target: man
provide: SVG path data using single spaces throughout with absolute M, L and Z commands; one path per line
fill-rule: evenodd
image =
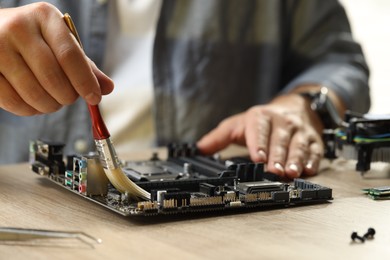
M 352 40 L 350 28 L 344 11 L 337 1 L 171 1 L 163 1 L 156 29 L 153 53 L 153 69 L 155 126 L 158 144 L 162 145 L 172 141 L 193 142 L 200 139 L 197 144 L 204 153 L 213 153 L 233 142 L 247 146 L 252 160 L 267 163 L 268 170 L 293 179 L 303 173 L 316 174 L 323 151 L 321 132 L 324 126 L 320 118 L 310 107 L 310 100 L 299 93 L 318 92 L 324 84 L 329 89 L 329 96 L 341 116 L 345 108 L 364 113 L 369 109 L 368 71 L 360 46 Z M 4 1 L 0 4 L 4 9 L 0 10 L 0 86 L 2 90 L 0 105 L 4 110 L 0 114 L 0 140 L 3 145 L 1 156 L 4 162 L 26 158 L 22 151 L 27 139 L 42 137 L 64 141 L 72 144 L 81 138 L 88 140 L 88 128 L 86 110 L 80 99 L 73 106 L 68 106 L 80 96 L 91 104 L 99 103 L 102 94 L 109 94 L 113 88 L 113 82 L 100 71 L 88 57 L 101 67 L 105 40 L 107 35 L 107 1 L 52 1 L 59 9 L 51 5 L 42 3 L 23 6 L 15 9 L 7 8 L 19 1 Z M 82 51 L 63 22 L 61 12 L 71 13 L 81 34 L 87 56 Z M 53 114 L 26 118 L 17 116 L 29 116 L 57 112 Z

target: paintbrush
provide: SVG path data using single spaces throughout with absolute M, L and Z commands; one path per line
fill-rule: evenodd
M 92 127 L 95 143 L 105 174 L 111 183 L 119 192 L 127 194 L 130 197 L 137 200 L 142 199 L 150 200 L 150 193 L 138 186 L 127 177 L 122 170 L 121 165 L 116 153 L 113 145 L 110 139 L 110 134 L 102 118 L 98 105 L 93 105 L 87 104 L 92 122 Z M 69 14 L 65 13 L 64 18 L 65 22 L 71 32 L 78 42 L 81 48 L 83 48 L 76 28 Z

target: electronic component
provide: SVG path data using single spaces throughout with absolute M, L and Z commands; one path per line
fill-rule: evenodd
M 30 159 L 32 170 L 37 173 L 41 175 L 50 175 L 51 178 L 59 178 L 64 175 L 65 169 L 65 165 L 63 161 L 63 152 L 64 144 L 60 143 L 48 142 L 38 140 L 30 142 Z
M 73 180 L 78 182 L 73 184 L 73 189 L 78 191 L 83 194 L 88 196 L 93 195 L 106 195 L 108 191 L 108 184 L 109 182 L 100 163 L 98 155 L 94 154 L 77 157 L 73 157 Z M 65 172 L 70 172 L 69 170 Z
M 58 185 L 120 214 L 126 216 L 143 216 L 186 213 L 216 210 L 235 210 L 251 208 L 279 207 L 326 202 L 332 199 L 332 189 L 318 185 L 302 179 L 296 179 L 291 183 L 285 183 L 277 180 L 277 176 L 270 173 L 264 172 L 263 164 L 254 163 L 244 158 L 232 158 L 228 160 L 222 160 L 216 157 L 208 157 L 200 155 L 196 147 L 192 145 L 168 145 L 168 158 L 161 161 L 155 153 L 151 160 L 123 162 L 121 166 L 127 178 L 143 189 L 150 193 L 150 199 L 139 201 L 135 199 L 127 193 L 121 193 L 106 179 L 99 160 L 96 155 L 67 156 L 67 168 L 61 167 L 52 167 L 52 165 L 65 165 L 59 152 L 63 148 L 62 144 L 38 141 L 34 141 L 30 149 L 32 154 L 32 170 L 39 174 L 43 167 L 46 176 Z M 45 150 L 45 156 L 41 156 L 43 150 Z M 55 152 L 56 156 L 51 155 Z
M 369 198 L 376 200 L 389 200 L 390 198 L 390 186 L 381 186 L 383 187 L 368 188 L 361 190 L 366 194 L 367 194 Z
M 347 111 L 345 126 L 342 128 L 333 130 L 329 129 L 324 132 L 324 141 L 326 149 L 325 156 L 326 158 L 333 159 L 340 157 L 347 159 L 357 160 L 356 170 L 363 174 L 370 169 L 371 162 L 390 162 L 390 115 L 385 116 L 361 115 Z

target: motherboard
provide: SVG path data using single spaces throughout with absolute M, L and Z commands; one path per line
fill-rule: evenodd
M 246 158 L 239 158 L 221 159 L 217 156 L 205 156 L 201 155 L 195 145 L 181 144 L 172 144 L 167 147 L 168 155 L 166 159 L 160 159 L 158 154 L 154 153 L 149 160 L 139 161 L 123 161 L 121 167 L 126 176 L 137 185 L 150 193 L 150 200 L 134 201 L 128 193 L 121 193 L 112 186 L 105 174 L 97 154 L 75 155 L 64 156 L 63 152 L 64 144 L 37 140 L 30 143 L 30 158 L 32 171 L 49 179 L 63 188 L 93 202 L 125 216 L 149 216 L 214 211 L 225 212 L 229 210 L 258 209 L 284 208 L 288 206 L 301 205 L 326 202 L 332 199 L 332 189 L 301 179 L 295 179 L 291 182 L 284 182 L 279 180 L 278 176 L 264 171 L 264 165 L 260 163 L 254 163 Z

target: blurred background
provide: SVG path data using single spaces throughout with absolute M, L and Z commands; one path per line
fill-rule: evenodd
M 369 113 L 382 114 L 390 114 L 390 86 L 389 82 L 390 74 L 390 4 L 390 0 L 339 0 L 345 7 L 350 20 L 355 39 L 361 43 L 364 52 L 371 71 L 370 81 L 372 105 Z

